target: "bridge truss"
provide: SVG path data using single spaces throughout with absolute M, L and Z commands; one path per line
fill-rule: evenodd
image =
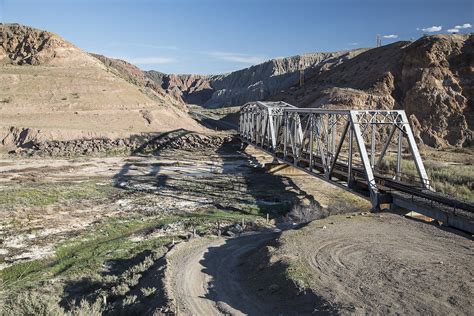
M 442 203 L 463 209 L 470 208 L 473 204 L 459 202 L 447 197 L 441 197 L 434 193 L 424 166 L 411 128 L 406 113 L 402 110 L 345 110 L 313 108 L 297 108 L 285 102 L 269 102 L 258 101 L 248 103 L 241 108 L 239 131 L 241 139 L 265 151 L 280 161 L 292 165 L 327 181 L 370 199 L 374 209 L 379 209 L 381 204 L 391 204 L 399 200 L 399 193 L 420 196 L 425 199 Z

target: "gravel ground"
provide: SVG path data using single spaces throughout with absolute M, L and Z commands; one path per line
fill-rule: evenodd
M 337 216 L 314 222 L 299 230 L 284 232 L 280 239 L 280 245 L 270 258 L 273 262 L 282 259 L 289 262 L 292 267 L 304 272 L 302 278 L 314 293 L 338 308 L 342 313 L 421 314 L 456 314 L 473 315 L 474 305 L 474 246 L 472 237 L 459 235 L 452 231 L 392 214 L 385 213 L 380 215 Z

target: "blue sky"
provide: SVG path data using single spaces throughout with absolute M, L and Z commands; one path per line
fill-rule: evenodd
M 311 52 L 330 51 L 374 46 L 377 33 L 392 38 L 383 38 L 384 44 L 399 40 L 416 39 L 423 34 L 423 29 L 431 34 L 444 33 L 456 27 L 461 32 L 471 32 L 474 21 L 474 1 L 470 0 L 335 0 L 331 1 L 277 0 L 157 0 L 153 1 L 137 0 L 133 1 L 67 0 L 0 0 L 0 21 L 21 23 L 56 33 L 85 50 L 127 60 L 144 69 L 153 69 L 169 73 L 199 73 L 206 74 L 227 72 L 243 68 L 273 58 Z

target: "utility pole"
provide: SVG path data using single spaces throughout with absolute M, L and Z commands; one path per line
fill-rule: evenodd
M 300 59 L 299 65 L 300 71 L 299 70 L 300 74 L 300 86 L 301 88 L 304 84 L 304 69 L 302 60 Z
M 380 34 L 377 34 L 376 37 L 376 47 L 381 47 L 382 45 L 382 40 Z

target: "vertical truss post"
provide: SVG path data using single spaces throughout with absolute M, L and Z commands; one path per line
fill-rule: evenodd
M 288 154 L 288 122 L 288 112 L 285 111 L 284 114 L 284 123 L 283 127 L 284 141 L 284 150 L 283 154 L 285 160 Z
M 425 169 L 417 146 L 414 137 L 408 120 L 405 111 L 400 111 L 403 123 L 403 127 L 407 137 L 410 150 L 414 159 L 417 170 L 422 184 L 425 189 L 433 190 L 430 185 L 429 181 L 428 176 Z
M 296 165 L 298 164 L 299 156 L 297 151 L 298 145 L 297 138 L 298 140 L 298 131 L 296 117 L 299 115 L 297 114 L 293 114 L 293 124 L 294 132 L 292 146 L 293 144 L 292 149 L 293 153 L 294 165 Z
M 397 153 L 396 170 L 396 180 L 400 180 L 401 178 L 401 168 L 402 152 L 402 148 L 403 134 L 402 130 L 399 130 L 398 135 Z
M 349 128 L 349 140 L 348 157 L 348 161 L 347 180 L 347 185 L 349 189 L 352 185 L 352 168 L 353 148 L 353 129 L 351 125 Z
M 363 165 L 365 170 L 365 174 L 369 189 L 373 209 L 379 209 L 379 193 L 370 163 L 365 144 L 362 132 L 361 131 L 358 119 L 357 112 L 351 111 L 350 116 L 351 114 L 351 120 L 353 127 L 355 135 L 356 140 Z
M 310 138 L 309 143 L 309 153 L 310 157 L 309 162 L 309 170 L 312 171 L 313 169 L 313 137 L 314 132 L 313 128 L 314 124 L 313 119 L 313 114 L 310 114 L 309 119 Z
M 331 142 L 331 157 L 334 158 L 335 154 L 336 147 L 335 146 L 336 130 L 337 114 L 333 114 L 331 115 L 330 116 L 330 128 L 331 138 L 330 136 Z
M 372 120 L 371 125 L 371 160 L 371 166 L 373 170 L 375 166 L 375 146 L 376 141 L 375 134 L 376 125 Z

